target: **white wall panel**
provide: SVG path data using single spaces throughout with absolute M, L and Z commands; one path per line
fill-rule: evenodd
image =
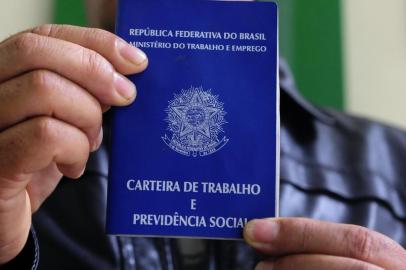
M 21 31 L 31 27 L 45 23 L 48 23 L 52 21 L 52 0 L 0 0 L 0 41 L 19 31 Z
M 344 59 L 346 94 L 346 106 L 348 111 L 377 119 L 406 128 L 406 0 L 343 0 L 343 21 Z

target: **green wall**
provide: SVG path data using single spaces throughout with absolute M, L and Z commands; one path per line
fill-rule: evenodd
M 285 57 L 291 66 L 299 88 L 303 94 L 305 96 L 314 103 L 340 109 L 344 108 L 343 83 L 343 75 L 341 33 L 341 19 L 340 0 L 276 0 L 280 8 L 280 40 L 281 56 Z M 80 25 L 85 25 L 84 0 L 55 0 L 55 22 L 60 23 Z
M 341 19 L 340 0 L 278 0 L 280 11 L 280 54 L 287 59 L 293 71 L 298 87 L 306 97 L 314 103 L 340 109 L 344 108 L 343 83 L 342 46 L 341 37 Z
M 55 0 L 54 9 L 55 7 L 54 14 L 54 22 L 60 24 L 70 24 L 83 26 L 86 25 L 85 11 L 84 6 L 84 0 Z

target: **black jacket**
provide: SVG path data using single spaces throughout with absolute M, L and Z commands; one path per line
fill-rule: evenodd
M 297 92 L 292 78 L 282 61 L 280 75 L 281 83 L 281 216 L 307 217 L 336 222 L 358 224 L 383 233 L 406 246 L 406 134 L 394 128 L 334 111 L 318 108 L 305 101 Z M 105 218 L 108 163 L 108 157 L 105 146 L 91 157 L 86 172 L 80 181 L 63 180 L 51 196 L 33 218 L 33 226 L 37 234 L 32 233 L 24 251 L 8 266 L 20 269 L 35 269 L 39 257 L 39 269 L 169 269 L 181 269 L 181 259 L 176 239 L 162 239 L 113 237 L 105 235 Z M 203 269 L 252 269 L 259 258 L 254 251 L 241 242 L 231 241 L 206 241 L 206 265 Z

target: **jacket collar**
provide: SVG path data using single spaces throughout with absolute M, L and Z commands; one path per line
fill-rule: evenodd
M 281 104 L 289 101 L 294 103 L 294 105 L 300 107 L 304 111 L 310 116 L 326 124 L 332 125 L 335 121 L 334 118 L 329 115 L 321 109 L 312 104 L 302 97 L 297 88 L 291 71 L 288 65 L 284 59 L 279 59 L 279 71 L 280 91 L 287 95 L 281 95 Z M 290 100 L 286 100 L 287 97 Z

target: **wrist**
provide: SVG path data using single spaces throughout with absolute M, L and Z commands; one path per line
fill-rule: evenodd
M 29 228 L 26 233 L 10 241 L 6 244 L 2 246 L 0 246 L 0 266 L 1 266 L 8 263 L 14 259 L 21 253 L 27 242 L 29 237 Z
M 28 269 L 36 270 L 38 266 L 39 258 L 39 249 L 38 242 L 35 231 L 32 227 L 29 233 L 28 238 L 22 250 L 10 261 L 5 264 L 0 265 L 0 270 Z
M 6 211 L 4 206 L 4 211 L 0 211 L 0 265 L 5 264 L 14 259 L 23 249 L 27 242 L 29 235 L 31 224 L 31 208 L 28 195 L 24 194 L 24 198 L 20 200 L 15 199 L 17 202 L 13 204 L 15 209 Z M 6 205 L 9 203 L 3 203 Z

